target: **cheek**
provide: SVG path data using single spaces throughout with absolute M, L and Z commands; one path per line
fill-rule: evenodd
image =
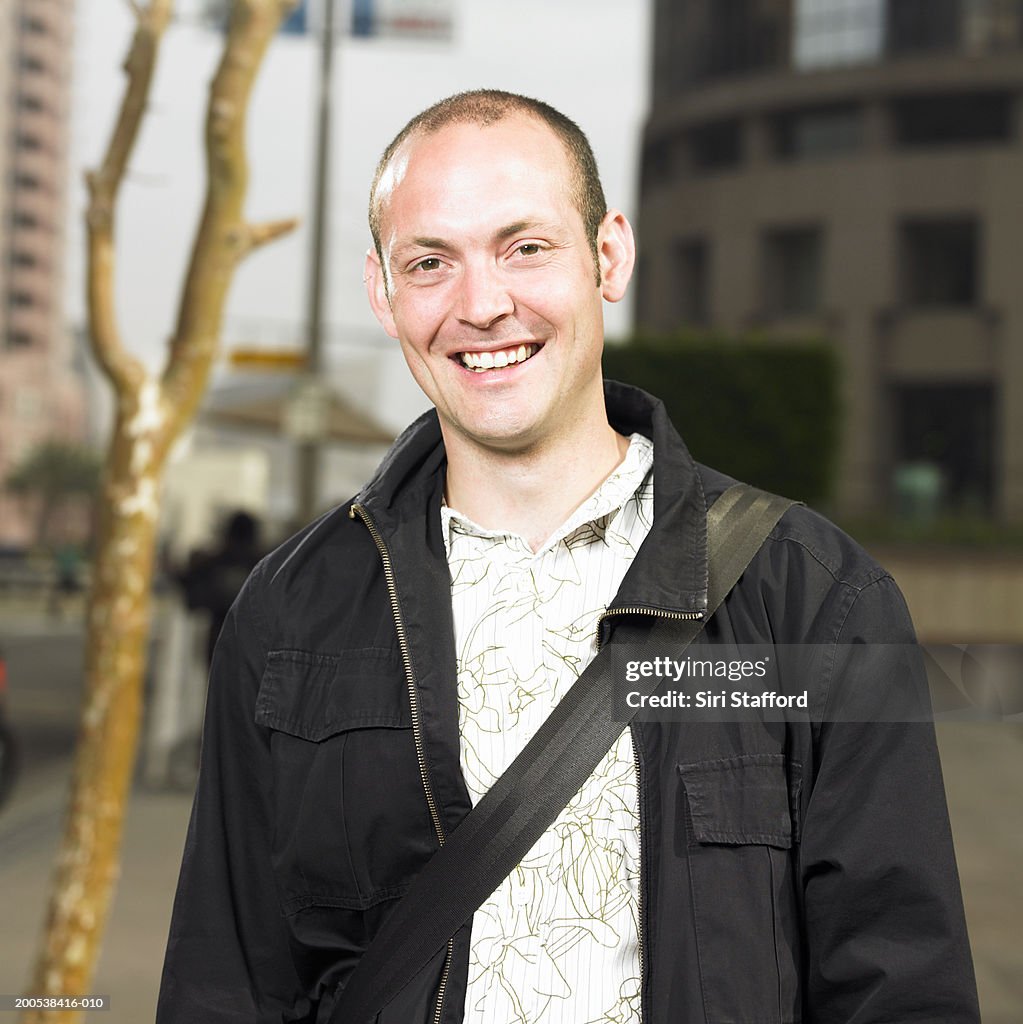
M 572 273 L 546 274 L 538 273 L 531 278 L 523 278 L 515 295 L 525 304 L 553 320 L 557 319 L 566 320 L 589 315 L 589 311 L 601 302 L 600 292 L 592 275 L 586 277 L 580 268 L 573 268 Z
M 392 304 L 392 313 L 399 336 L 404 339 L 418 351 L 425 352 L 446 317 L 447 304 L 437 288 L 418 292 L 407 292 L 402 295 L 396 295 Z
M 432 385 L 435 375 L 431 366 L 426 357 L 425 346 L 417 339 L 402 337 L 400 342 L 403 356 L 410 372 L 420 388 L 432 396 L 433 387 Z
M 594 287 L 592 295 L 576 287 L 550 287 L 542 292 L 536 292 L 522 303 L 533 316 L 556 331 L 571 346 L 590 340 L 590 335 L 602 335 L 601 320 L 601 300 Z

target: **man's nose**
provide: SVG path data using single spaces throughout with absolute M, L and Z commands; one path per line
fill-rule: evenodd
M 459 290 L 457 316 L 460 321 L 480 329 L 489 328 L 514 310 L 514 304 L 509 287 L 499 268 L 489 260 L 476 263 L 467 263 L 464 268 Z

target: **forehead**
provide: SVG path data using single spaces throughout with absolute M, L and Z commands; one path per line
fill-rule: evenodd
M 431 133 L 414 136 L 398 149 L 382 175 L 377 190 L 384 236 L 439 232 L 447 220 L 455 227 L 466 227 L 471 221 L 481 228 L 490 222 L 503 223 L 529 217 L 565 215 L 575 208 L 572 199 L 574 168 L 570 155 L 558 136 L 542 121 L 525 115 L 512 115 L 491 125 L 451 124 Z

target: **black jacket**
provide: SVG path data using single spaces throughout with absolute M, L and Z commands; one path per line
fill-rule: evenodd
M 399 437 L 374 479 L 353 502 L 325 515 L 259 564 L 229 616 L 215 654 L 207 707 L 201 770 L 173 915 L 158 1009 L 158 1023 L 324 1021 L 359 957 L 420 868 L 471 807 L 460 771 L 450 584 L 439 520 L 445 460 L 436 415 L 430 412 Z M 777 1024 L 781 1022 L 972 1022 L 980 1019 L 932 725 L 907 723 L 865 724 L 827 721 L 823 707 L 842 693 L 843 674 L 832 658 L 815 691 L 810 723 L 632 724 L 640 788 L 642 996 L 644 1024 Z M 910 618 L 893 580 L 845 535 L 809 509 L 790 509 L 705 630 L 700 642 L 846 645 L 862 641 L 913 642 Z M 654 440 L 655 522 L 610 608 L 706 611 L 706 508 L 732 480 L 694 463 L 659 403 L 634 389 L 607 384 L 609 419 L 621 434 L 641 431 Z M 459 1023 L 467 975 L 468 926 L 381 1014 L 379 1024 Z M 645 616 L 625 613 L 602 620 L 606 635 Z M 923 691 L 919 673 L 905 684 Z

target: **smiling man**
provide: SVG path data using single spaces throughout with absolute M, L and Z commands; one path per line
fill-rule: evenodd
M 399 340 L 413 376 L 437 409 L 448 459 L 446 486 L 449 504 L 483 527 L 510 528 L 537 548 L 622 460 L 629 442 L 607 423 L 600 363 L 603 344 L 602 300 L 620 301 L 631 276 L 635 251 L 630 225 L 620 212 L 606 210 L 591 155 L 585 171 L 573 165 L 569 140 L 578 129 L 552 111 L 559 134 L 538 117 L 507 112 L 494 125 L 455 119 L 442 130 L 429 130 L 427 114 L 389 148 L 371 195 L 371 221 L 377 246 L 365 262 L 370 301 L 387 333 Z M 471 97 L 462 101 L 465 116 L 498 101 Z
M 355 1023 L 339 1004 L 358 964 L 419 873 L 505 771 L 592 660 L 601 644 L 660 619 L 705 620 L 699 643 L 816 644 L 829 653 L 806 722 L 632 724 L 514 870 L 410 982 L 389 993 L 377 1024 L 796 1022 L 977 1021 L 976 998 L 932 726 L 923 723 L 831 722 L 826 709 L 850 687 L 839 652 L 848 644 L 913 642 L 912 627 L 894 581 L 845 535 L 808 509 L 787 511 L 720 608 L 708 613 L 707 508 L 734 481 L 693 461 L 656 398 L 602 379 L 603 302 L 622 299 L 634 265 L 634 238 L 624 215 L 606 207 L 592 152 L 580 128 L 544 103 L 506 93 L 480 90 L 448 98 L 412 120 L 383 154 L 372 189 L 366 279 L 371 306 L 436 409 L 408 428 L 360 495 L 310 526 L 257 566 L 225 625 L 212 667 L 200 778 L 175 905 L 158 1012 L 158 1021 Z M 900 685 L 926 692 L 912 665 Z

